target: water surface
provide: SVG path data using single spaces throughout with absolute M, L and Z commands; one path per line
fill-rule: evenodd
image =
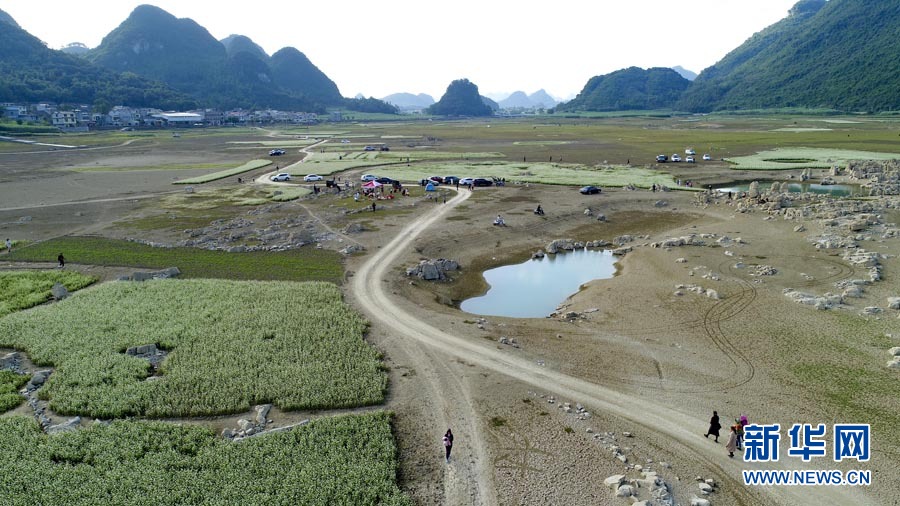
M 468 299 L 462 302 L 461 309 L 466 312 L 485 315 L 527 318 L 539 318 L 548 316 L 567 298 L 578 291 L 583 284 L 595 279 L 608 279 L 614 275 L 616 258 L 608 251 L 598 251 L 585 249 L 553 255 L 547 255 L 542 259 L 532 259 L 520 264 L 504 266 L 485 271 L 483 275 L 490 287 L 485 295 Z
M 823 185 L 816 183 L 798 183 L 788 182 L 788 192 L 793 193 L 802 193 L 807 192 L 819 194 L 827 194 L 836 197 L 854 196 L 863 195 L 863 189 L 858 185 L 834 184 L 836 185 Z M 735 193 L 745 192 L 749 190 L 750 183 L 740 183 L 715 187 L 713 188 L 721 192 L 726 192 L 731 191 Z M 774 181 L 759 181 L 759 188 L 761 192 L 765 192 L 769 190 Z

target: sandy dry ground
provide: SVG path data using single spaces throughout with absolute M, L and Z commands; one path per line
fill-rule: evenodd
M 897 296 L 897 258 L 884 259 L 884 281 L 866 288 L 866 298 L 847 308 L 824 312 L 789 301 L 781 291 L 789 287 L 819 294 L 834 290 L 836 281 L 863 277 L 866 270 L 849 265 L 836 251 L 815 250 L 808 238 L 823 231 L 816 221 L 766 220 L 764 212 L 740 213 L 727 201 L 700 207 L 691 193 L 608 190 L 596 196 L 580 196 L 573 188 L 512 185 L 461 193 L 446 203 L 421 200 L 397 202 L 393 212 L 367 214 L 365 230 L 347 239 L 364 244 L 368 252 L 348 258 L 347 298 L 373 322 L 367 339 L 384 352 L 391 383 L 387 407 L 395 412 L 403 485 L 418 504 L 626 505 L 631 501 L 615 497 L 602 481 L 613 473 L 638 477 L 635 465 L 658 471 L 682 505 L 699 492 L 695 477 L 714 479 L 720 486 L 710 498 L 713 504 L 892 504 L 900 491 L 900 445 L 895 438 L 874 434 L 877 449 L 871 462 L 856 467 L 874 470 L 874 485 L 863 489 L 811 487 L 749 488 L 739 484 L 740 470 L 751 466 L 728 458 L 722 445 L 702 437 L 713 408 L 722 415 L 723 424 L 743 412 L 755 422 L 808 423 L 866 422 L 848 418 L 861 412 L 835 408 L 793 371 L 794 364 L 807 360 L 883 370 L 886 347 L 900 345 L 896 310 L 873 318 L 859 315 L 863 305 L 884 305 L 885 296 Z M 563 303 L 580 318 L 514 319 L 466 314 L 454 304 L 487 288 L 479 274 L 484 269 L 523 260 L 555 239 L 611 240 L 627 234 L 633 237 L 615 278 L 591 282 Z M 65 173 L 56 177 L 4 183 L 0 192 L 0 233 L 36 240 L 65 233 L 107 233 L 109 224 L 146 206 L 137 197 L 171 191 L 171 173 Z M 312 213 L 320 227 L 339 232 L 352 220 L 342 211 L 348 197 L 322 195 L 286 205 L 289 212 Z M 451 282 L 428 283 L 407 278 L 403 272 L 422 258 L 453 258 L 463 266 Z M 710 247 L 650 248 L 648 243 L 691 233 L 742 238 L 744 244 Z M 863 241 L 865 249 L 895 255 L 898 238 Z M 451 426 L 457 438 L 450 464 L 444 464 L 440 437 Z M 675 287 L 694 284 L 717 290 L 722 299 L 712 299 Z M 277 426 L 324 413 L 273 413 Z M 197 422 L 218 428 L 230 426 L 244 414 Z M 775 276 L 752 276 L 749 268 L 766 264 L 778 269 Z M 489 222 L 501 213 L 509 226 L 497 229 Z M 891 399 L 866 398 L 868 404 L 882 409 Z M 500 336 L 516 338 L 519 348 L 498 344 Z M 783 468 L 805 468 L 797 459 L 780 462 Z M 542 218 L 530 212 L 539 202 L 548 213 Z M 855 467 L 827 462 L 813 467 Z M 808 231 L 793 231 L 802 222 Z

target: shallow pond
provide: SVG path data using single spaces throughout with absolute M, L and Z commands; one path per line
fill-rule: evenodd
M 788 182 L 788 191 L 791 193 L 802 193 L 807 192 L 819 194 L 827 194 L 836 197 L 858 196 L 863 195 L 864 190 L 860 186 L 856 185 L 834 184 L 836 185 L 823 185 L 816 183 L 798 183 Z M 724 192 L 732 191 L 736 193 L 749 191 L 750 183 L 741 183 L 714 187 L 717 191 Z M 774 181 L 759 181 L 759 185 L 760 191 L 768 191 Z
M 485 315 L 526 318 L 540 318 L 548 316 L 569 296 L 576 293 L 583 284 L 595 279 L 608 279 L 614 275 L 616 258 L 609 251 L 585 250 L 548 255 L 541 259 L 532 259 L 520 264 L 504 266 L 485 271 L 483 275 L 490 287 L 485 295 L 468 299 L 461 303 L 461 310 L 471 313 Z

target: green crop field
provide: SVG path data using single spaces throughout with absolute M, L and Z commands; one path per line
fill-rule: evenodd
M 51 288 L 56 283 L 62 284 L 69 292 L 77 290 L 89 285 L 97 280 L 97 278 L 70 271 L 52 270 L 54 271 L 8 271 L 0 272 L 0 317 L 16 311 L 29 308 L 43 303 L 51 298 Z
M 59 414 L 81 414 L 104 418 L 143 415 L 155 417 L 213 415 L 245 411 L 255 404 L 272 403 L 286 410 L 340 408 L 382 403 L 387 381 L 376 352 L 361 339 L 366 323 L 342 301 L 340 290 L 331 283 L 243 282 L 216 280 L 166 280 L 151 282 L 112 282 L 75 294 L 63 301 L 0 319 L 0 346 L 25 350 L 36 364 L 57 368 L 40 393 Z M 155 377 L 148 361 L 124 354 L 128 347 L 153 344 L 169 352 Z
M 0 370 L 0 414 L 19 406 L 25 399 L 25 398 L 17 392 L 28 382 L 30 376 L 26 375 L 21 375 L 9 370 Z
M 50 436 L 43 434 L 33 420 L 22 417 L 0 418 L 0 489 L 4 506 L 20 506 L 40 504 L 81 506 L 108 505 L 223 505 L 230 504 L 396 506 L 412 504 L 397 486 L 397 451 L 392 438 L 389 413 L 376 412 L 359 415 L 324 418 L 283 432 L 268 434 L 239 442 L 224 441 L 205 428 L 153 422 L 116 421 L 108 425 L 95 424 L 86 429 Z
M 221 278 L 247 280 L 329 281 L 339 283 L 343 280 L 343 270 L 339 254 L 329 250 L 310 248 L 276 252 L 261 251 L 237 253 L 183 247 L 165 248 L 153 247 L 133 242 L 95 237 L 63 237 L 38 243 L 34 243 L 18 249 L 14 249 L 7 259 L 17 261 L 53 262 L 61 251 L 70 263 L 81 264 L 159 269 L 175 266 L 181 270 L 183 278 Z
M 196 177 L 176 181 L 172 184 L 200 184 L 214 181 L 237 175 L 267 166 L 272 164 L 273 162 L 269 160 L 256 159 L 258 160 L 252 160 L 238 167 L 220 171 Z

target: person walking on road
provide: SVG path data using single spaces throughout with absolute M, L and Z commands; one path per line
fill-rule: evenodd
M 5 241 L 6 249 L 7 253 L 11 252 L 11 250 L 12 244 L 10 239 L 8 238 L 7 237 Z
M 65 259 L 62 253 L 61 252 L 58 256 L 57 261 L 58 259 L 58 267 L 60 268 L 64 268 L 65 266 Z
M 710 421 L 708 430 L 704 437 L 708 438 L 712 434 L 715 438 L 715 442 L 718 443 L 719 434 L 721 427 L 717 411 L 714 411 Z
M 732 458 L 734 457 L 734 453 L 737 448 L 737 438 L 738 440 L 737 427 L 732 425 L 730 429 L 729 439 L 726 445 L 726 449 L 729 453 L 729 457 Z
M 443 444 L 445 449 L 445 459 L 448 464 L 452 449 L 454 436 L 449 428 L 445 434 L 442 439 Z

